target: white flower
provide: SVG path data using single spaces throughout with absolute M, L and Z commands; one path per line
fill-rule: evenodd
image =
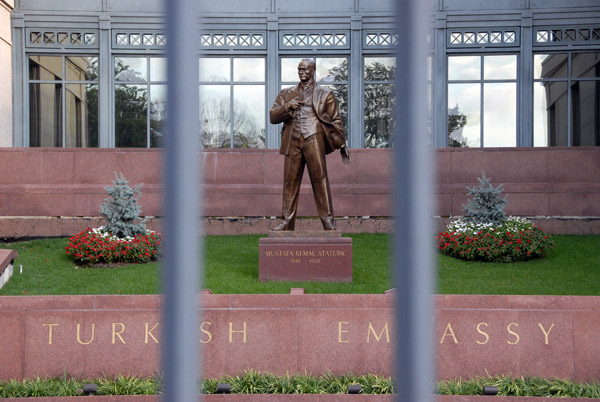
M 509 232 L 518 232 L 527 228 L 534 226 L 533 224 L 525 218 L 509 216 L 505 222 L 500 225 L 496 225 L 489 223 L 466 222 L 459 219 L 452 222 L 447 225 L 447 232 L 454 232 L 458 234 L 476 234 L 483 230 L 488 229 L 493 230 L 500 228 Z
M 116 242 L 129 242 L 135 239 L 134 238 L 134 237 L 129 236 L 122 238 L 113 235 L 105 230 L 105 226 L 101 226 L 101 227 L 91 229 L 94 234 L 101 236 L 111 241 Z M 146 230 L 146 234 L 149 235 L 156 232 L 150 230 Z

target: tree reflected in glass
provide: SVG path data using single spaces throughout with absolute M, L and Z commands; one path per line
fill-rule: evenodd
M 377 58 L 373 57 L 365 58 L 364 78 L 365 82 L 364 97 L 364 146 L 367 148 L 379 148 L 392 147 L 395 139 L 395 122 L 394 113 L 396 105 L 395 86 L 392 82 L 395 80 L 396 72 L 395 58 L 387 57 Z

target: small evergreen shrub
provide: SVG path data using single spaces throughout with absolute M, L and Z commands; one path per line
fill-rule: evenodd
M 157 260 L 160 254 L 160 248 L 162 237 L 160 233 L 150 231 L 132 237 L 122 238 L 112 235 L 102 227 L 100 228 L 89 228 L 70 238 L 69 243 L 65 248 L 66 253 L 77 265 L 86 266 L 101 264 L 111 265 L 121 263 L 144 263 Z
M 100 209 L 102 215 L 106 218 L 107 222 L 104 230 L 111 234 L 120 238 L 131 237 L 146 233 L 145 219 L 140 221 L 141 208 L 138 204 L 138 200 L 141 195 L 142 184 L 137 185 L 132 189 L 122 173 L 117 174 L 115 171 L 115 178 L 113 181 L 113 186 L 106 186 L 105 189 L 111 198 L 106 198 Z
M 491 178 L 486 178 L 485 172 L 482 172 L 482 177 L 478 179 L 480 186 L 469 188 L 467 185 L 468 194 L 474 196 L 469 201 L 467 205 L 462 204 L 465 214 L 463 221 L 470 222 L 500 224 L 506 220 L 506 215 L 503 208 L 507 205 L 507 195 L 502 198 L 503 184 L 495 188 L 491 185 Z
M 146 220 L 140 218 L 141 209 L 137 202 L 141 194 L 142 183 L 131 188 L 122 173 L 115 173 L 112 187 L 107 185 L 105 189 L 111 198 L 106 198 L 100 209 L 107 222 L 105 226 L 98 228 L 89 228 L 70 238 L 69 243 L 65 248 L 66 253 L 77 264 L 81 266 L 87 266 L 103 264 L 112 265 L 122 263 L 144 263 L 158 259 L 160 252 L 161 234 L 147 230 L 145 224 Z
M 446 227 L 446 231 L 439 234 L 436 238 L 436 246 L 441 253 L 457 258 L 466 260 L 492 262 L 514 262 L 543 257 L 546 250 L 555 246 L 553 240 L 534 224 L 525 218 L 507 217 L 504 208 L 507 204 L 507 196 L 502 197 L 503 185 L 493 187 L 489 178 L 482 171 L 482 177 L 478 179 L 480 186 L 469 188 L 467 185 L 468 193 L 472 196 L 467 205 L 462 204 L 466 214 L 462 219 L 452 222 Z

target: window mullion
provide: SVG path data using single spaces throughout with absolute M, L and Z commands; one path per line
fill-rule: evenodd
M 146 62 L 147 80 L 146 84 L 147 88 L 146 113 L 146 148 L 150 148 L 150 104 L 152 95 L 151 92 L 151 82 L 150 61 L 150 57 L 146 57 Z
M 572 93 L 571 89 L 572 83 L 572 52 L 568 52 L 567 73 L 567 146 L 569 147 L 573 146 L 573 139 L 574 135 L 572 127 Z
M 484 84 L 484 61 L 485 63 L 484 55 L 481 55 L 480 68 L 480 106 L 479 110 L 480 116 L 480 147 L 483 148 L 484 146 L 484 98 L 485 94 L 484 89 L 485 85 Z
M 230 75 L 229 79 L 230 93 L 230 105 L 229 103 L 230 109 L 230 148 L 234 148 L 234 111 L 235 113 L 234 106 L 234 74 L 233 67 L 234 69 L 233 61 L 233 57 L 230 57 Z
M 64 148 L 66 147 L 66 72 L 66 59 L 65 55 L 62 55 L 62 70 L 61 93 L 61 134 L 62 142 L 61 147 Z

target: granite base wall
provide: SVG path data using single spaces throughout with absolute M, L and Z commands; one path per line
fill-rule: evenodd
M 100 217 L 16 217 L 0 216 L 0 240 L 14 240 L 41 237 L 65 237 L 72 236 L 87 228 L 105 225 L 105 220 Z M 266 234 L 282 221 L 274 217 L 209 217 L 201 220 L 203 233 L 207 235 L 237 235 Z M 528 217 L 527 218 L 543 229 L 547 234 L 593 235 L 600 234 L 600 217 Z M 344 217 L 336 219 L 336 226 L 343 234 L 364 233 L 394 233 L 394 219 L 383 217 Z M 297 230 L 321 230 L 322 226 L 318 218 L 299 218 L 296 222 Z M 433 232 L 437 233 L 445 230 L 446 224 L 457 218 L 439 217 L 433 217 Z M 163 218 L 147 217 L 147 228 L 156 231 L 162 231 Z
M 210 378 L 226 374 L 237 375 L 250 368 L 282 375 L 298 373 L 368 374 L 391 375 L 394 335 L 393 295 L 228 295 L 202 294 L 197 301 L 204 306 L 204 314 L 199 323 L 198 340 L 203 348 L 204 374 Z M 600 346 L 596 333 L 600 325 L 600 297 L 560 296 L 521 296 L 435 295 L 435 323 L 432 339 L 435 350 L 437 374 L 440 379 L 468 378 L 472 376 L 501 375 L 572 379 L 578 381 L 598 381 L 600 377 Z M 104 375 L 153 375 L 159 368 L 161 329 L 161 297 L 156 295 L 122 296 L 8 296 L 0 297 L 0 379 L 71 375 L 88 378 Z
M 114 172 L 122 172 L 132 184 L 144 183 L 141 201 L 145 216 L 161 218 L 162 168 L 162 152 L 156 149 L 0 148 L 0 224 L 0 238 L 60 236 L 72 235 L 88 226 L 100 223 L 99 206 L 106 196 L 104 187 L 110 184 Z M 496 184 L 503 183 L 509 203 L 505 211 L 510 215 L 537 218 L 548 233 L 600 234 L 600 147 L 573 147 L 569 148 L 434 149 L 436 183 L 432 203 L 432 216 L 441 217 L 440 221 L 463 214 L 462 204 L 468 199 L 466 187 L 476 185 L 482 170 Z M 199 168 L 203 171 L 205 232 L 211 234 L 266 233 L 281 210 L 283 158 L 276 150 L 199 150 Z M 352 149 L 352 165 L 343 165 L 337 153 L 327 156 L 335 211 L 341 230 L 348 233 L 365 232 L 388 232 L 391 226 L 386 218 L 392 216 L 393 210 L 390 198 L 394 151 L 386 149 Z M 302 184 L 298 215 L 302 217 L 317 217 L 307 173 Z M 313 219 L 304 219 L 305 230 L 317 226 Z

